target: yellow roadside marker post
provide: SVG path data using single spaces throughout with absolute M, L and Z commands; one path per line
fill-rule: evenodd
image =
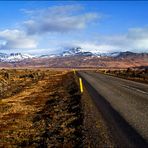
M 76 74 L 76 70 L 74 68 L 73 70 L 74 74 Z
M 83 79 L 79 78 L 80 90 L 81 93 L 83 93 L 83 87 L 82 80 Z

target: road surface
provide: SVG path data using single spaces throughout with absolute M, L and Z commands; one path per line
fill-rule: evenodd
M 137 146 L 142 146 L 147 147 L 148 137 L 148 85 L 127 80 L 115 77 L 97 73 L 90 71 L 82 71 L 77 73 L 82 77 L 84 84 L 95 102 L 99 109 L 105 117 L 108 122 L 111 129 L 115 135 L 117 141 L 118 141 L 119 145 L 122 144 L 125 146 L 130 146 L 128 147 Z

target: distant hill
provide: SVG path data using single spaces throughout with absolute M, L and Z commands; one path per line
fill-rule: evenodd
M 79 68 L 93 68 L 97 67 L 102 68 L 118 68 L 137 67 L 147 67 L 148 65 L 148 53 L 136 53 L 128 51 L 124 52 L 101 53 L 98 53 L 87 51 L 79 47 L 75 47 L 77 48 L 72 48 L 66 49 L 60 53 L 58 54 L 47 55 L 33 56 L 27 54 L 15 53 L 8 54 L 2 53 L 0 53 L 0 67 L 30 67 L 28 66 L 35 67 L 55 67 L 70 68 L 74 67 Z
M 25 59 L 30 59 L 34 57 L 28 54 L 14 53 L 9 54 L 1 53 L 0 54 L 0 61 L 3 62 L 11 62 L 9 63 L 14 62 L 16 62 L 21 61 Z

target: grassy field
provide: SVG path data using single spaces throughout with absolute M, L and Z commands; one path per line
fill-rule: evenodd
M 39 70 L 24 70 L 8 69 L 3 69 L 1 70 L 0 71 L 0 99 L 2 98 L 6 98 L 16 94 L 23 90 L 26 87 L 36 83 L 41 79 L 44 77 L 44 72 Z
M 7 69 L 2 69 L 0 72 L 0 122 L 0 147 L 64 147 L 81 147 L 82 141 L 81 125 L 82 125 L 81 103 L 80 100 L 81 96 L 77 85 L 74 78 L 73 73 L 66 71 L 37 70 L 32 70 L 28 69 L 24 70 Z

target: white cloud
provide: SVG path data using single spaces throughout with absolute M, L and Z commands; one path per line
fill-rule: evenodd
M 99 52 L 104 52 L 102 53 L 108 52 L 125 51 L 142 52 L 148 52 L 148 28 L 146 27 L 144 28 L 135 28 L 129 29 L 127 33 L 118 35 L 114 35 L 106 36 L 101 35 L 95 40 L 90 40 L 88 41 L 84 40 L 78 41 L 74 40 L 67 42 L 59 43 L 60 46 L 65 47 L 70 47 L 75 46 L 73 47 L 79 46 L 86 50 L 86 51 Z
M 111 52 L 116 50 L 116 47 L 112 45 L 103 44 L 99 44 L 95 42 L 77 42 L 76 45 L 81 47 L 82 48 L 87 51 L 95 52 L 96 54 L 96 52 L 101 53 Z
M 131 45 L 130 47 L 133 49 L 140 49 L 147 50 L 148 53 L 148 27 L 144 27 L 146 28 L 135 28 L 129 29 L 129 32 L 127 33 L 126 40 L 130 41 L 129 42 L 129 45 Z
M 45 38 L 43 37 L 47 38 L 46 32 L 47 33 L 51 32 L 62 33 L 66 33 L 72 31 L 81 30 L 87 27 L 88 24 L 90 24 L 99 18 L 99 20 L 102 16 L 96 13 L 91 12 L 87 12 L 87 13 L 83 11 L 85 9 L 80 5 L 61 5 L 57 6 L 54 6 L 42 9 L 30 10 L 22 9 L 23 12 L 28 15 L 29 18 L 25 21 L 21 23 L 20 21 L 20 26 L 16 29 L 7 29 L 0 31 L 0 49 L 6 49 L 27 48 L 38 48 L 36 43 L 40 44 L 38 39 Z M 57 36 L 56 41 L 60 40 L 60 37 Z M 47 40 L 43 41 L 46 42 Z
M 99 36 L 98 39 L 98 43 L 101 49 L 102 46 L 102 49 L 106 50 L 123 51 L 128 51 L 126 50 L 133 51 L 141 52 L 145 51 L 148 52 L 148 27 L 143 27 L 145 28 L 133 28 L 129 29 L 127 33 L 118 35 L 103 36 Z
M 50 44 L 51 45 L 57 47 L 57 49 L 59 49 L 61 53 L 61 50 L 68 49 L 74 47 L 81 47 L 84 51 L 88 51 L 101 53 L 103 52 L 103 53 L 115 51 L 116 49 L 116 47 L 111 45 L 104 44 L 100 44 L 96 41 L 85 41 L 72 40 L 68 41 L 62 41 L 54 42 L 53 45 L 51 41 Z
M 139 40 L 148 39 L 148 27 L 144 27 L 146 28 L 133 28 L 129 29 L 127 36 L 127 38 L 131 39 L 134 40 L 132 39 L 136 40 L 138 39 Z
M 148 27 L 138 28 L 131 28 L 123 34 L 117 35 L 119 34 L 113 35 L 99 35 L 98 38 L 93 40 L 94 37 L 88 39 L 87 41 L 88 36 L 93 36 L 92 34 L 86 33 L 92 30 L 94 31 L 98 31 L 97 28 L 92 28 L 91 24 L 102 19 L 103 15 L 99 13 L 85 11 L 83 6 L 79 5 L 58 5 L 60 6 L 55 6 L 47 8 L 41 9 L 32 10 L 28 10 L 22 9 L 23 12 L 28 15 L 28 19 L 22 23 L 20 21 L 20 29 L 8 29 L 0 31 L 0 49 L 14 49 L 18 48 L 23 49 L 30 49 L 29 52 L 35 53 L 35 50 L 31 50 L 34 49 L 39 50 L 38 48 L 43 47 L 49 48 L 41 51 L 47 52 L 52 49 L 57 53 L 57 49 L 60 49 L 64 47 L 80 46 L 88 51 L 102 52 L 125 51 L 129 50 L 130 51 L 136 51 L 140 52 L 147 51 L 148 53 Z M 85 29 L 83 30 L 81 35 L 80 30 Z M 64 32 L 66 34 L 60 34 Z M 39 47 L 37 45 L 39 41 Z M 23 27 L 21 26 L 23 23 Z M 48 39 L 50 40 L 48 43 Z M 52 34 L 45 34 L 50 33 Z
M 30 19 L 25 21 L 24 24 L 25 28 L 26 27 L 28 34 L 41 34 L 51 32 L 66 32 L 84 29 L 88 24 L 90 24 L 98 19 L 101 19 L 102 15 L 100 13 L 100 15 L 96 13 L 92 12 L 86 13 L 82 11 L 83 9 L 83 7 L 79 5 L 68 5 L 64 6 L 58 6 L 50 7 L 45 9 L 39 10 L 30 11 L 25 10 L 25 11 L 28 15 L 29 12 Z
M 37 45 L 37 43 L 33 37 L 30 37 L 26 35 L 26 33 L 17 29 L 12 30 L 6 29 L 7 30 L 0 31 L 0 40 L 4 41 L 2 42 L 0 42 L 0 49 L 6 49 L 21 48 L 21 49 L 24 48 L 35 48 Z

